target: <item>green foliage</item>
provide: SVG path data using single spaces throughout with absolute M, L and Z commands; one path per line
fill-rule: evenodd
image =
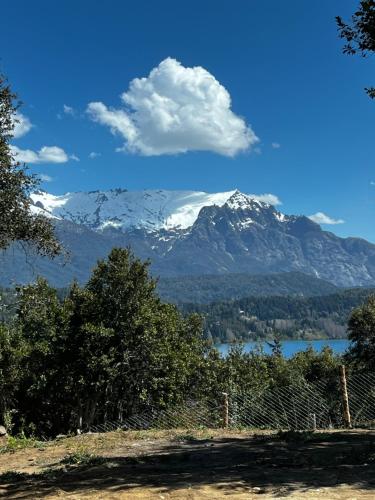
M 105 457 L 98 456 L 93 454 L 89 452 L 84 448 L 80 448 L 74 452 L 68 454 L 61 460 L 61 464 L 68 465 L 80 465 L 89 466 L 100 465 L 106 462 Z
M 351 21 L 351 25 L 344 22 L 340 16 L 336 17 L 340 37 L 346 40 L 346 43 L 343 48 L 343 52 L 350 55 L 359 54 L 364 57 L 374 52 L 375 52 L 375 0 L 361 0 L 357 10 L 353 15 Z M 375 98 L 375 87 L 365 89 L 368 94 L 371 98 Z
M 180 304 L 179 309 L 185 313 L 197 313 L 203 316 L 205 337 L 210 343 L 263 340 L 273 342 L 277 334 L 281 340 L 290 339 L 299 339 L 310 340 L 322 338 L 344 338 L 347 334 L 347 321 L 353 308 L 359 306 L 367 297 L 373 293 L 373 289 L 355 288 L 324 296 L 305 297 L 287 296 L 267 296 L 249 297 L 234 301 L 217 302 L 209 304 Z M 9 322 L 15 316 L 17 303 L 19 298 L 13 290 L 2 290 L 0 294 L 4 304 L 4 320 Z M 65 289 L 57 289 L 58 300 L 64 300 L 69 292 Z
M 325 348 L 320 353 L 311 348 L 297 353 L 291 359 L 286 359 L 277 352 L 270 355 L 265 354 L 261 349 L 245 353 L 241 344 L 234 344 L 226 357 L 220 357 L 215 349 L 210 350 L 201 369 L 200 375 L 201 393 L 210 398 L 220 397 L 222 392 L 235 393 L 239 392 L 246 393 L 251 393 L 263 391 L 268 388 L 291 386 L 298 386 L 307 382 L 325 381 L 328 385 L 337 381 L 338 366 L 342 362 L 340 357 L 334 354 L 330 348 Z
M 373 370 L 375 366 L 375 295 L 369 297 L 366 303 L 354 310 L 348 322 L 349 338 L 352 343 L 348 356 L 348 360 L 353 362 L 358 367 L 360 367 L 366 370 Z
M 184 317 L 174 305 L 162 303 L 155 292 L 155 281 L 149 276 L 148 263 L 135 258 L 130 249 L 114 249 L 107 259 L 99 262 L 86 286 L 81 287 L 75 282 L 66 293 L 60 294 L 42 279 L 17 291 L 16 321 L 0 326 L 0 396 L 2 419 L 9 431 L 26 435 L 48 436 L 88 429 L 92 425 L 121 420 L 146 411 L 159 411 L 166 408 L 178 410 L 189 400 L 221 402 L 222 392 L 260 394 L 269 389 L 290 386 L 299 388 L 308 382 L 337 380 L 337 367 L 340 361 L 329 348 L 320 353 L 310 349 L 287 360 L 280 353 L 280 335 L 273 338 L 273 354 L 267 355 L 260 349 L 246 354 L 240 344 L 234 344 L 226 357 L 221 357 L 218 351 L 202 339 L 202 318 L 194 312 Z M 240 302 L 243 307 L 247 301 L 258 305 L 259 315 L 268 313 L 262 304 L 253 298 Z M 325 308 L 338 306 L 328 297 Z M 281 312 L 280 303 L 276 297 L 275 308 Z M 230 303 L 225 310 L 230 318 Z
M 41 448 L 46 444 L 32 437 L 27 437 L 24 435 L 19 436 L 8 436 L 7 439 L 6 445 L 0 448 L 0 453 L 14 452 L 22 449 L 29 448 Z
M 22 376 L 22 363 L 25 353 L 25 343 L 18 330 L 12 328 L 6 325 L 0 324 L 0 424 L 5 425 L 7 429 L 11 428 L 11 411 L 16 396 L 16 392 Z
M 20 388 L 17 397 L 19 402 L 18 423 L 20 431 L 31 432 L 35 426 L 44 433 L 49 434 L 53 428 L 55 423 L 64 419 L 64 413 L 57 407 L 57 401 L 64 396 L 64 374 L 69 368 L 63 364 L 61 353 L 66 336 L 67 316 L 64 306 L 57 297 L 56 290 L 52 289 L 44 279 L 38 279 L 36 283 L 19 289 L 19 294 L 16 329 L 20 332 L 23 340 L 26 344 Z M 51 405 L 51 395 L 55 395 L 55 402 Z
M 10 323 L 15 318 L 16 310 L 16 305 L 17 295 L 14 289 L 0 289 L 0 323 Z
M 24 354 L 20 385 L 16 395 L 17 402 L 16 427 L 28 433 L 33 425 L 39 434 L 50 435 L 88 427 L 95 422 L 120 419 L 150 406 L 160 408 L 181 402 L 188 393 L 192 395 L 198 390 L 196 372 L 203 363 L 206 346 L 202 339 L 201 319 L 196 314 L 184 318 L 173 305 L 161 303 L 155 292 L 155 281 L 148 276 L 148 264 L 140 261 L 127 249 L 114 249 L 106 260 L 99 262 L 86 286 L 82 288 L 75 283 L 63 298 L 59 298 L 56 290 L 51 287 L 41 278 L 34 284 L 18 290 L 17 331 L 26 345 Z
M 4 77 L 0 75 L 0 249 L 5 249 L 14 242 L 19 241 L 32 244 L 38 252 L 45 255 L 54 256 L 61 252 L 61 247 L 54 234 L 53 224 L 43 215 L 32 213 L 30 209 L 31 203 L 29 195 L 39 184 L 38 178 L 28 174 L 25 168 L 14 160 L 9 143 L 12 138 L 15 123 L 17 119 L 16 113 L 18 105 L 15 101 L 16 97 Z

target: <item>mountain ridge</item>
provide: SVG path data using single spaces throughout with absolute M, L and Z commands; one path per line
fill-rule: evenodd
M 226 204 L 233 209 L 238 209 L 246 205 L 252 207 L 255 211 L 272 206 L 261 199 L 276 198 L 271 195 L 249 195 L 242 193 L 237 189 L 225 192 L 211 193 L 201 191 L 173 190 L 154 190 L 132 191 L 120 188 L 104 191 L 74 192 L 61 195 L 54 195 L 42 190 L 37 191 L 31 194 L 34 210 L 41 211 L 50 217 L 61 220 L 65 220 L 84 225 L 98 231 L 110 228 L 125 230 L 132 228 L 143 228 L 148 230 L 173 229 L 186 229 L 192 226 L 197 219 L 201 210 L 208 206 L 222 206 Z M 275 214 L 280 214 L 281 220 L 284 216 L 275 210 Z
M 108 192 L 100 191 L 57 196 L 40 191 L 32 195 L 34 211 L 40 211 L 53 218 L 57 234 L 71 256 L 67 263 L 62 258 L 52 261 L 33 256 L 33 270 L 27 268 L 27 261 L 18 244 L 1 256 L 2 272 L 0 276 L 0 283 L 5 286 L 11 281 L 25 282 L 40 274 L 46 276 L 56 286 L 65 286 L 74 278 L 81 282 L 85 282 L 98 259 L 105 258 L 112 248 L 130 246 L 138 257 L 151 260 L 151 270 L 154 276 L 173 277 L 188 275 L 218 275 L 231 273 L 264 274 L 288 272 L 301 272 L 330 282 L 340 287 L 371 286 L 375 284 L 375 245 L 358 238 L 341 238 L 323 229 L 306 216 L 286 215 L 280 212 L 271 204 L 236 190 L 220 193 L 157 190 L 136 192 L 118 189 Z
M 159 278 L 157 285 L 158 293 L 163 300 L 178 304 L 194 303 L 199 304 L 207 304 L 222 301 L 233 301 L 252 296 L 262 297 L 271 296 L 283 296 L 306 297 L 330 295 L 341 290 L 331 283 L 299 272 L 286 272 L 263 275 L 252 275 L 236 273 L 235 274 L 192 276 L 183 276 L 176 278 Z

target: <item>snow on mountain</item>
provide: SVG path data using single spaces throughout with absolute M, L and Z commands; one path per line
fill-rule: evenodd
M 130 247 L 141 260 L 151 259 L 151 269 L 155 276 L 175 276 L 237 273 L 262 274 L 295 271 L 317 276 L 341 286 L 372 286 L 375 282 L 375 245 L 357 238 L 340 238 L 332 233 L 324 231 L 318 224 L 303 216 L 284 215 L 266 201 L 270 199 L 270 195 L 259 196 L 244 194 L 236 190 L 220 193 L 209 193 L 189 191 L 148 190 L 136 192 L 118 189 L 107 191 L 69 193 L 59 196 L 40 191 L 32 195 L 34 213 L 44 213 L 55 218 L 56 235 L 70 254 L 70 262 L 39 258 L 32 271 L 22 251 L 15 250 L 15 262 L 10 251 L 2 263 L 3 282 L 24 282 L 26 276 L 44 275 L 58 286 L 66 286 L 74 277 L 85 283 L 98 259 L 105 258 L 113 247 Z M 112 227 L 121 231 L 102 231 Z
M 129 191 L 122 189 L 115 189 L 107 191 L 99 191 L 68 193 L 58 196 L 42 191 L 35 192 L 31 196 L 35 209 L 43 210 L 52 217 L 68 220 L 78 224 L 82 224 L 95 230 L 102 230 L 109 227 L 121 229 L 134 228 L 144 228 L 148 230 L 173 229 L 185 229 L 192 226 L 196 220 L 200 211 L 204 207 L 215 205 L 220 206 L 227 204 L 233 210 L 249 210 L 259 211 L 263 208 L 271 208 L 268 204 L 235 190 L 226 192 L 212 193 L 189 191 L 150 190 L 138 191 Z M 275 217 L 281 221 L 284 216 L 271 207 Z

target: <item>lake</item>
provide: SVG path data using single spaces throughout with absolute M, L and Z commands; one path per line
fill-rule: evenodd
M 320 351 L 327 346 L 331 347 L 334 353 L 339 354 L 343 354 L 349 346 L 349 341 L 346 339 L 337 339 L 333 340 L 314 340 L 310 341 L 298 340 L 290 340 L 282 341 L 282 347 L 283 355 L 287 358 L 292 357 L 295 353 L 306 350 L 308 347 L 312 346 L 316 351 Z M 272 350 L 266 342 L 248 342 L 243 344 L 245 352 L 249 352 L 255 349 L 261 344 L 265 353 L 270 354 Z M 229 351 L 231 344 L 218 344 L 214 346 L 219 350 L 219 352 L 225 356 Z

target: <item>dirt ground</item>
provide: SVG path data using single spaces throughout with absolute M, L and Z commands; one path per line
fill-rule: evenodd
M 45 444 L 35 443 L 32 447 L 0 453 L 0 497 L 15 499 L 54 499 L 66 497 L 72 499 L 221 499 L 225 498 L 252 499 L 290 498 L 297 499 L 375 499 L 375 431 L 353 431 L 302 433 L 237 432 L 176 430 L 160 431 L 118 432 L 77 436 Z

